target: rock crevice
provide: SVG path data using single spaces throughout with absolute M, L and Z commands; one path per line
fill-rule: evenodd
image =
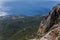
M 40 40 L 60 40 L 60 4 L 57 5 L 53 7 L 53 8 L 49 13 L 47 17 L 43 20 L 42 21 L 41 23 L 38 31 L 40 34 L 39 37 L 41 35 L 43 36 Z M 41 34 L 41 33 L 42 31 L 44 33 Z M 45 36 L 42 35 L 43 34 L 45 34 Z M 42 24 L 42 28 L 41 26 Z M 44 30 L 41 30 L 42 29 Z

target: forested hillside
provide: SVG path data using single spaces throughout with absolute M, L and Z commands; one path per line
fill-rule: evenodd
M 36 33 L 40 24 L 40 22 L 43 18 L 45 16 L 36 15 L 38 16 L 28 16 L 16 15 L 11 15 L 7 16 L 4 16 L 0 17 L 0 40 L 27 40 L 31 38 L 34 38 L 35 35 L 36 37 Z

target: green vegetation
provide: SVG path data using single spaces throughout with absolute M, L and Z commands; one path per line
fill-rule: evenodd
M 0 28 L 3 30 L 0 31 L 1 35 L 0 39 L 5 40 L 27 40 L 31 38 L 34 38 L 35 37 L 39 27 L 40 23 L 40 21 L 41 21 L 43 17 L 41 16 L 22 16 L 25 18 L 19 18 L 19 16 L 13 16 L 17 19 L 12 19 L 12 17 L 4 19 L 5 20 L 0 20 Z M 2 37 L 2 38 L 1 39 L 1 37 Z

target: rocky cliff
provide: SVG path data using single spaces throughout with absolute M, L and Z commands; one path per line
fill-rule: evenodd
M 37 34 L 38 34 L 38 38 L 40 38 L 40 40 L 60 40 L 60 4 L 59 4 L 55 6 L 54 6 L 47 16 L 42 20 L 38 31 Z

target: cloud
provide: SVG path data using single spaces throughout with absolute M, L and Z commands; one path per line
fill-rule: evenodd
M 3 5 L 4 1 L 3 3 L 2 0 L 0 0 L 0 16 L 4 16 L 9 15 L 5 12 L 4 11 L 5 9 Z
M 12 8 L 8 6 L 5 6 L 5 2 L 1 2 L 0 0 L 0 11 L 8 11 Z
M 11 7 L 1 6 L 0 6 L 0 11 L 8 11 L 12 8 Z
M 0 16 L 5 16 L 9 14 L 6 12 L 0 12 Z
M 4 16 L 8 15 L 8 11 L 12 8 L 11 7 L 3 5 L 6 3 L 2 1 L 4 0 L 0 0 L 0 16 Z

